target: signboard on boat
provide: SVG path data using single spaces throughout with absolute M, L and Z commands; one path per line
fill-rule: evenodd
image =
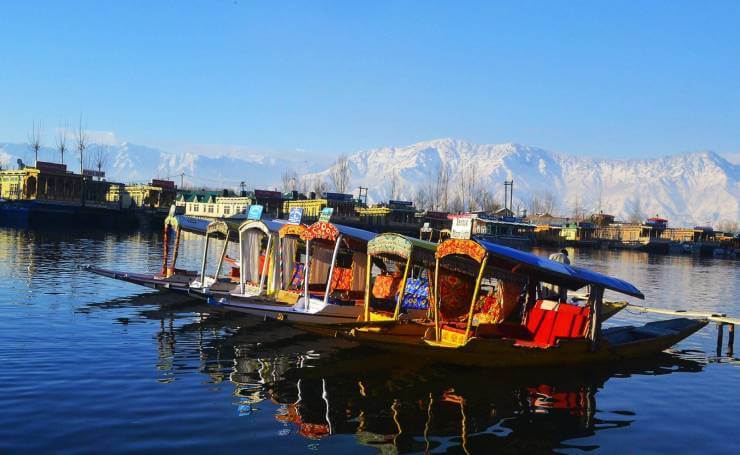
M 458 217 L 453 219 L 451 234 L 451 238 L 456 239 L 470 239 L 472 230 L 473 220 L 472 218 Z
M 331 217 L 333 214 L 334 209 L 330 207 L 325 207 L 321 212 L 319 219 L 319 221 L 324 222 L 330 222 Z
M 289 224 L 299 225 L 301 222 L 302 217 L 303 213 L 303 208 L 298 207 L 294 207 L 290 209 L 289 216 L 288 220 Z
M 263 210 L 263 206 L 261 205 L 251 205 L 249 208 L 247 219 L 250 220 L 260 220 L 262 216 Z

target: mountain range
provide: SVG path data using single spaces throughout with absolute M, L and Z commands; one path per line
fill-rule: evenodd
M 625 219 L 638 215 L 667 217 L 673 225 L 716 225 L 720 223 L 737 223 L 740 219 L 740 165 L 713 152 L 696 152 L 649 159 L 618 160 L 566 155 L 515 143 L 487 145 L 452 139 L 438 139 L 400 147 L 386 147 L 356 152 L 346 157 L 351 176 L 347 189 L 367 186 L 369 202 L 391 199 L 429 200 L 434 192 L 440 200 L 438 181 L 441 169 L 448 177 L 448 208 L 477 208 L 484 203 L 476 195 L 486 194 L 488 201 L 503 202 L 505 180 L 514 180 L 514 208 L 544 211 L 570 216 L 577 212 L 588 213 L 601 210 Z M 280 188 L 282 174 L 287 171 L 296 172 L 301 189 L 312 189 L 319 181 L 325 190 L 333 190 L 330 177 L 332 170 L 325 162 L 299 162 L 284 158 L 254 155 L 210 157 L 191 153 L 172 153 L 150 147 L 128 143 L 109 146 L 105 169 L 109 179 L 126 182 L 145 181 L 153 177 L 168 178 L 191 185 L 236 188 L 243 180 L 249 188 Z M 28 161 L 29 152 L 27 144 L 0 143 L 0 166 L 13 166 L 19 156 Z M 58 153 L 46 147 L 38 159 L 56 161 Z M 69 151 L 65 161 L 76 160 L 76 154 Z

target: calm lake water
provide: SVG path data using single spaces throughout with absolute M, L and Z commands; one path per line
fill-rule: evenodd
M 716 350 L 717 327 L 711 324 L 658 359 L 604 368 L 508 371 L 428 365 L 332 339 L 324 339 L 260 319 L 216 312 L 205 305 L 86 273 L 77 267 L 90 263 L 123 270 L 155 270 L 161 266 L 160 232 L 107 233 L 84 230 L 26 230 L 0 227 L 0 416 L 0 452 L 100 453 L 107 452 L 312 453 L 480 452 L 573 453 L 596 451 L 606 453 L 684 452 L 740 453 L 737 435 L 740 423 L 740 364 L 724 350 L 719 357 Z M 646 295 L 646 305 L 668 308 L 719 311 L 740 317 L 740 262 L 687 256 L 651 256 L 641 253 L 579 250 L 575 252 L 575 263 L 634 282 Z M 185 241 L 181 254 L 182 265 L 196 266 L 200 243 Z M 612 319 L 611 324 L 639 324 L 654 318 L 624 311 Z

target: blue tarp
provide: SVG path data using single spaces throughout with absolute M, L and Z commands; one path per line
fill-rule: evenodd
M 644 295 L 631 283 L 579 267 L 568 265 L 541 257 L 530 253 L 476 238 L 475 241 L 486 249 L 490 257 L 497 258 L 522 266 L 541 277 L 543 281 L 555 284 L 562 284 L 572 289 L 578 289 L 590 284 L 598 285 L 611 290 L 643 299 Z M 491 265 L 495 265 L 495 261 L 488 260 Z M 516 273 L 523 273 L 520 268 Z
M 379 234 L 372 232 L 361 229 L 351 227 L 343 225 L 337 224 L 332 223 L 343 236 L 347 236 L 363 241 L 368 242 Z

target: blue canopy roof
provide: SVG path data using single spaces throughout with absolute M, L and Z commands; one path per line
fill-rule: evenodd
M 342 235 L 354 238 L 361 241 L 368 242 L 374 238 L 378 234 L 372 232 L 339 224 L 332 223 Z
M 590 284 L 594 284 L 621 293 L 644 299 L 644 295 L 631 283 L 579 267 L 568 265 L 554 261 L 529 253 L 501 245 L 479 238 L 473 239 L 486 249 L 490 257 L 496 258 L 520 267 L 515 272 L 520 273 L 528 271 L 537 276 L 545 282 L 562 285 L 571 289 L 578 289 Z
M 176 215 L 166 218 L 166 224 L 171 224 L 178 227 L 183 230 L 190 232 L 201 234 L 205 234 L 207 228 L 211 221 L 182 215 Z

